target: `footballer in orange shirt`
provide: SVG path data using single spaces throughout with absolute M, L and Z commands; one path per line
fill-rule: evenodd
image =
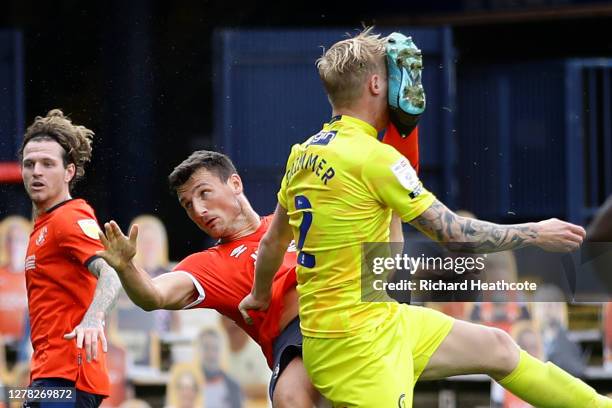
M 136 251 L 137 226 L 133 227 L 128 237 L 124 236 L 115 222 L 106 223 L 106 237 L 102 237 L 107 251 L 100 254 L 118 271 L 125 290 L 134 303 L 146 310 L 206 308 L 214 309 L 233 320 L 259 344 L 273 373 L 268 391 L 274 407 L 311 407 L 317 403 L 320 397 L 308 379 L 301 360 L 301 336 L 298 317 L 295 267 L 297 260 L 294 245 L 288 248 L 274 281 L 271 305 L 265 312 L 252 312 L 253 324 L 249 325 L 242 319 L 238 307 L 239 303 L 251 290 L 258 246 L 262 237 L 270 226 L 271 216 L 261 217 L 254 211 L 243 192 L 242 182 L 231 160 L 221 153 L 209 151 L 197 151 L 175 168 L 169 178 L 172 190 L 176 191 L 180 203 L 194 223 L 208 235 L 220 241 L 212 248 L 190 255 L 176 265 L 172 271 L 152 279 L 145 271 L 138 268 L 132 261 Z M 418 166 L 418 130 L 414 129 L 407 137 L 403 137 L 394 126 L 390 126 L 382 139 L 409 158 L 414 167 Z M 395 241 L 402 240 L 400 223 L 392 230 Z
M 33 204 L 35 225 L 28 244 L 25 266 L 33 352 L 31 367 L 31 388 L 75 387 L 74 400 L 63 406 L 98 407 L 109 391 L 109 381 L 104 353 L 107 349 L 103 320 L 117 298 L 120 282 L 115 271 L 95 253 L 103 247 L 98 237 L 99 227 L 93 210 L 83 199 L 73 199 L 70 192 L 77 180 L 84 175 L 84 165 L 90 161 L 93 132 L 82 126 L 75 125 L 56 108 L 44 117 L 38 117 L 26 131 L 20 151 L 24 186 Z M 25 405 L 45 407 L 46 402 L 30 402 Z

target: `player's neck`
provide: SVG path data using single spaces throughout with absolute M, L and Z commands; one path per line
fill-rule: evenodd
M 252 208 L 248 202 L 244 203 L 241 203 L 243 209 L 241 213 L 235 221 L 233 231 L 227 236 L 220 238 L 222 243 L 234 241 L 254 233 L 261 226 L 261 220 L 259 216 Z
M 346 115 L 355 118 L 359 119 L 367 123 L 376 128 L 377 123 L 376 119 L 376 115 L 369 109 L 364 108 L 360 106 L 353 106 L 355 107 L 350 107 L 334 108 L 332 112 L 332 116 Z
M 45 212 L 63 202 L 71 199 L 72 198 L 69 192 L 52 199 L 50 199 L 40 203 L 33 202 L 33 217 L 34 219 Z

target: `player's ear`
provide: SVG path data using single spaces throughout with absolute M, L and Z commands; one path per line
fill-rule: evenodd
M 384 92 L 385 88 L 383 83 L 384 79 L 381 75 L 377 74 L 374 74 L 369 77 L 368 83 L 368 87 L 371 94 L 375 95 L 379 95 Z
M 70 163 L 66 166 L 65 173 L 65 182 L 69 183 L 75 176 L 76 172 L 76 167 L 74 163 Z
M 232 189 L 232 191 L 236 194 L 241 194 L 243 191 L 243 185 L 240 176 L 237 174 L 233 174 L 228 178 L 228 183 Z

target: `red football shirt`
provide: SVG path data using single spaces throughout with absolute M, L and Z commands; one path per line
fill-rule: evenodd
M 197 307 L 214 309 L 233 320 L 259 344 L 271 368 L 273 363 L 272 350 L 273 342 L 280 333 L 280 319 L 285 307 L 284 302 L 286 293 L 295 290 L 297 284 L 295 271 L 296 254 L 293 242 L 289 247 L 282 264 L 273 281 L 271 304 L 265 312 L 251 311 L 250 314 L 253 319 L 253 325 L 246 325 L 238 309 L 239 302 L 252 290 L 255 265 L 259 243 L 270 224 L 272 216 L 262 217 L 260 226 L 254 233 L 234 241 L 220 244 L 201 252 L 189 256 L 180 262 L 172 271 L 187 273 L 192 279 L 199 295 L 187 308 Z
M 399 132 L 393 123 L 390 122 L 386 130 L 382 140 L 383 142 L 396 148 L 402 155 L 408 159 L 417 173 L 419 172 L 419 137 L 418 126 L 414 128 L 412 132 L 405 138 L 402 138 Z
M 62 337 L 71 331 L 80 323 L 93 299 L 97 280 L 86 267 L 95 257 L 96 251 L 105 249 L 97 237 L 97 221 L 93 210 L 83 199 L 70 199 L 39 215 L 35 222 L 34 229 L 30 236 L 26 259 L 26 281 L 31 330 L 31 339 L 34 351 L 32 358 L 31 373 L 31 381 L 40 378 L 62 378 L 75 381 L 77 389 L 88 392 L 107 396 L 109 392 L 109 380 L 106 365 L 106 358 L 100 341 L 98 344 L 98 360 L 87 363 L 84 349 L 77 349 L 75 339 L 67 340 Z

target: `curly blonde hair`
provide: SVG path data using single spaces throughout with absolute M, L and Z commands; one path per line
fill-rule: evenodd
M 33 124 L 27 128 L 22 144 L 19 151 L 20 162 L 23 157 L 23 151 L 25 147 L 30 141 L 50 140 L 56 141 L 64 150 L 63 158 L 64 166 L 73 163 L 76 169 L 75 175 L 70 182 L 70 189 L 85 175 L 85 165 L 91 160 L 92 152 L 92 140 L 94 135 L 93 131 L 83 126 L 73 124 L 71 120 L 59 109 L 53 109 L 47 113 L 46 117 L 37 116 Z
M 386 38 L 372 32 L 373 27 L 368 27 L 355 36 L 340 41 L 331 46 L 315 63 L 331 104 L 336 108 L 349 106 L 362 95 L 364 82 L 368 76 L 376 73 L 386 75 L 385 55 L 386 51 L 385 46 Z

